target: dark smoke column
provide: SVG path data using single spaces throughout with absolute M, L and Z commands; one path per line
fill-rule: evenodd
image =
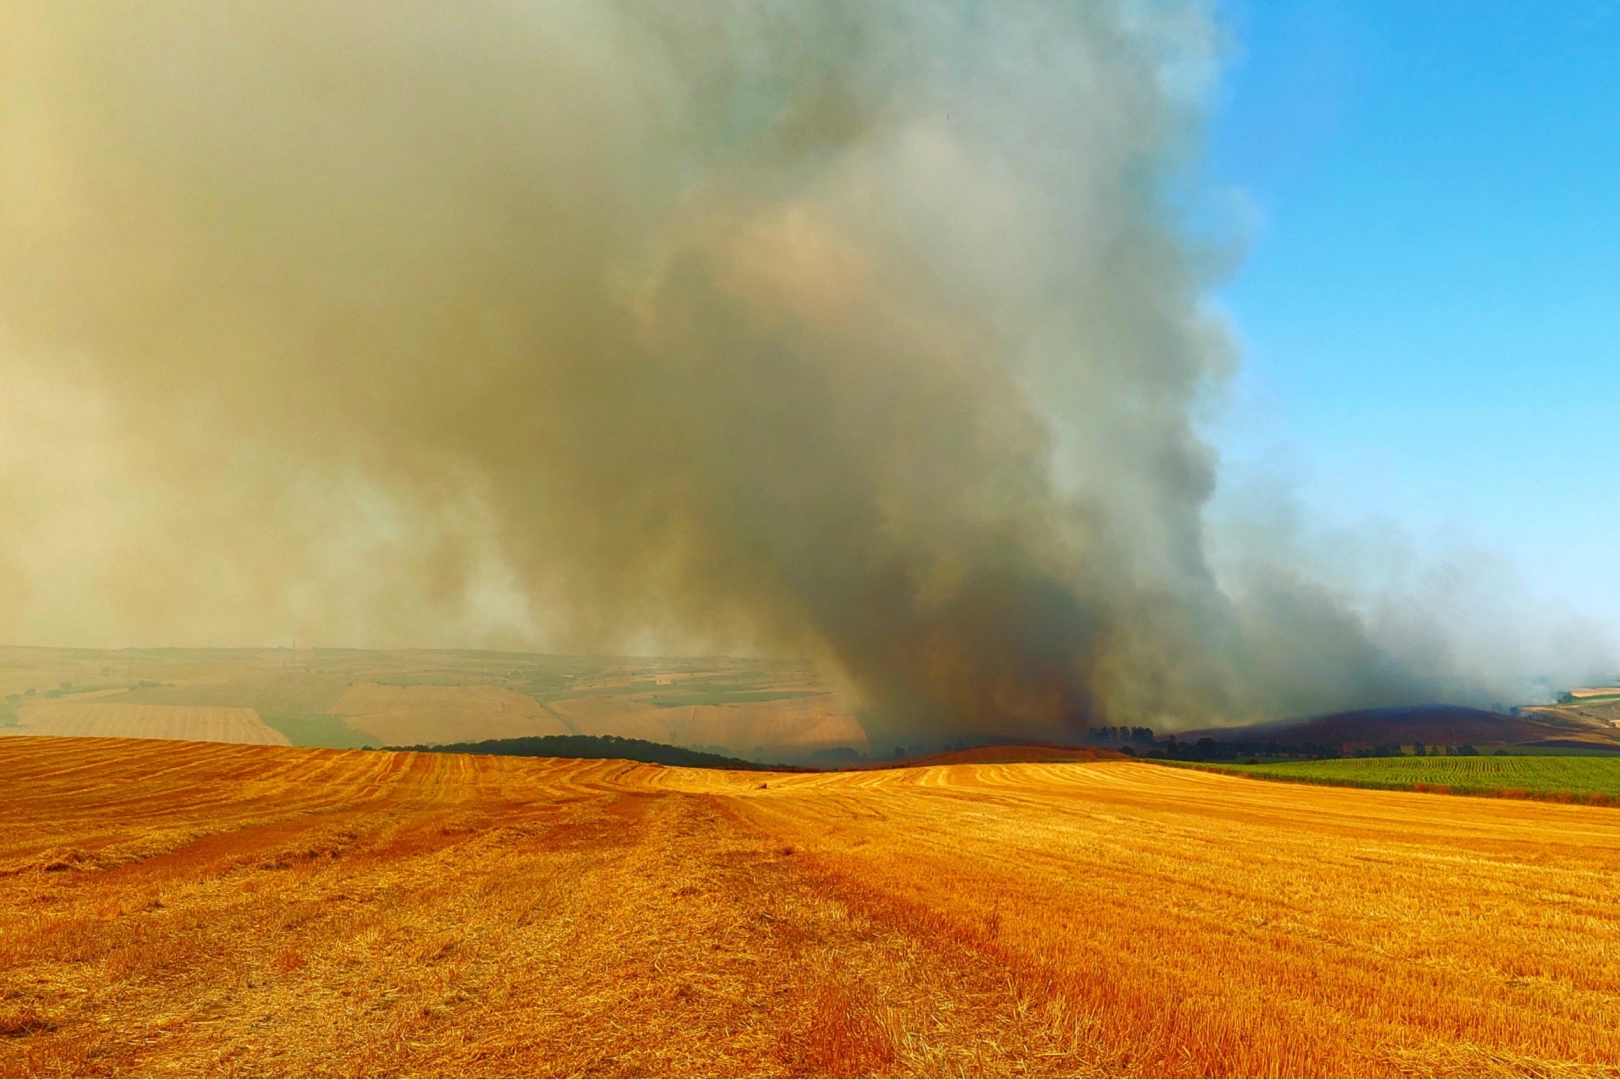
M 159 644 L 306 638 L 362 644 L 489 644 L 581 652 L 655 641 L 666 651 L 752 647 L 816 655 L 858 695 L 874 741 L 984 734 L 1073 739 L 1090 723 L 1209 722 L 1286 702 L 1346 703 L 1369 651 L 1356 623 L 1306 596 L 1239 611 L 1212 584 L 1200 524 L 1215 473 L 1189 412 L 1231 363 L 1162 190 L 1194 152 L 1201 97 L 1214 75 L 1214 31 L 1205 4 L 650 4 L 186 3 L 79 9 L 22 0 L 0 9 L 0 380 L 25 413 L 73 418 L 75 455 L 26 454 L 0 437 L 0 621 L 17 635 Z M 1263 665 L 1273 642 L 1325 641 L 1325 664 Z M 1319 670 L 1285 696 L 1254 672 Z

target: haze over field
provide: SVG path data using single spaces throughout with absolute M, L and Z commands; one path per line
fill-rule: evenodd
M 0 736 L 93 736 L 287 744 L 339 748 L 458 743 L 543 737 L 632 738 L 730 758 L 797 764 L 846 760 L 875 752 L 889 758 L 897 746 L 872 747 L 850 706 L 804 662 L 765 659 L 570 657 L 484 651 L 242 650 L 76 650 L 0 647 Z M 948 739 L 919 738 L 899 750 L 915 754 L 936 750 Z
M 1420 700 L 1511 700 L 1516 659 L 1464 646 L 1490 635 L 1396 603 L 1371 616 L 1361 599 L 1301 573 L 1264 528 L 1245 535 L 1236 577 L 1217 582 L 1204 539 L 1217 462 L 1195 429 L 1238 358 L 1234 337 L 1205 298 L 1223 256 L 1191 241 L 1179 204 L 1222 47 L 1206 5 L 668 5 L 479 6 L 360 3 L 0 6 L 0 639 L 68 645 L 264 644 L 292 637 L 335 645 L 494 645 L 561 650 L 737 650 L 813 657 L 852 699 L 874 744 L 925 732 L 1063 738 L 1092 723 L 1206 724 Z

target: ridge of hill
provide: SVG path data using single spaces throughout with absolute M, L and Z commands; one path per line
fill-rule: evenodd
M 860 762 L 824 769 L 779 764 L 770 765 L 644 740 L 611 736 L 533 736 L 452 743 L 385 747 L 390 751 L 404 751 L 577 759 L 629 760 L 642 763 L 699 768 L 783 772 L 834 772 L 965 764 L 1055 763 L 1129 759 L 1118 751 L 1094 747 L 1077 747 L 1048 743 L 996 743 L 900 759 Z
M 1051 743 L 1026 742 L 990 744 L 888 761 L 865 762 L 845 767 L 837 771 L 922 767 L 942 765 L 1087 762 L 1107 760 L 1129 760 L 1128 756 L 1117 751 L 1098 747 L 1077 747 Z
M 602 759 L 627 760 L 641 763 L 700 768 L 780 772 L 811 771 L 790 766 L 765 764 L 639 739 L 614 736 L 548 735 L 484 740 L 473 742 L 386 747 L 387 750 L 572 759 Z
M 1282 720 L 1236 727 L 1203 729 L 1179 734 L 1176 738 L 1185 743 L 1208 737 L 1224 744 L 1286 743 L 1363 748 L 1420 743 L 1428 745 L 1519 745 L 1545 743 L 1620 747 L 1620 728 L 1578 715 L 1527 709 L 1516 716 L 1456 705 L 1433 704 L 1356 710 L 1308 718 Z

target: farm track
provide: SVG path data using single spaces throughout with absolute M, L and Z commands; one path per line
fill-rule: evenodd
M 0 1071 L 9 1074 L 1388 1074 L 1616 1075 L 1620 1055 L 1620 817 L 1611 810 L 1275 784 L 1129 763 L 973 765 L 818 775 L 731 774 L 628 764 L 107 740 L 14 738 L 0 742 Z

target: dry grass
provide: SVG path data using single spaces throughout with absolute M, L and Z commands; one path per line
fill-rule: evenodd
M 1129 763 L 964 765 L 819 775 L 730 774 L 605 763 L 106 741 L 15 739 L 0 742 L 0 1072 L 50 1074 L 1389 1074 L 1617 1074 L 1620 1019 L 1620 814 L 1612 810 L 1271 784 Z
M 123 693 L 116 690 L 47 701 L 31 702 L 18 710 L 19 725 L 0 728 L 0 735 L 70 736 L 225 742 L 266 745 L 288 745 L 287 737 L 264 723 L 254 709 L 244 708 L 126 704 L 101 699 Z

